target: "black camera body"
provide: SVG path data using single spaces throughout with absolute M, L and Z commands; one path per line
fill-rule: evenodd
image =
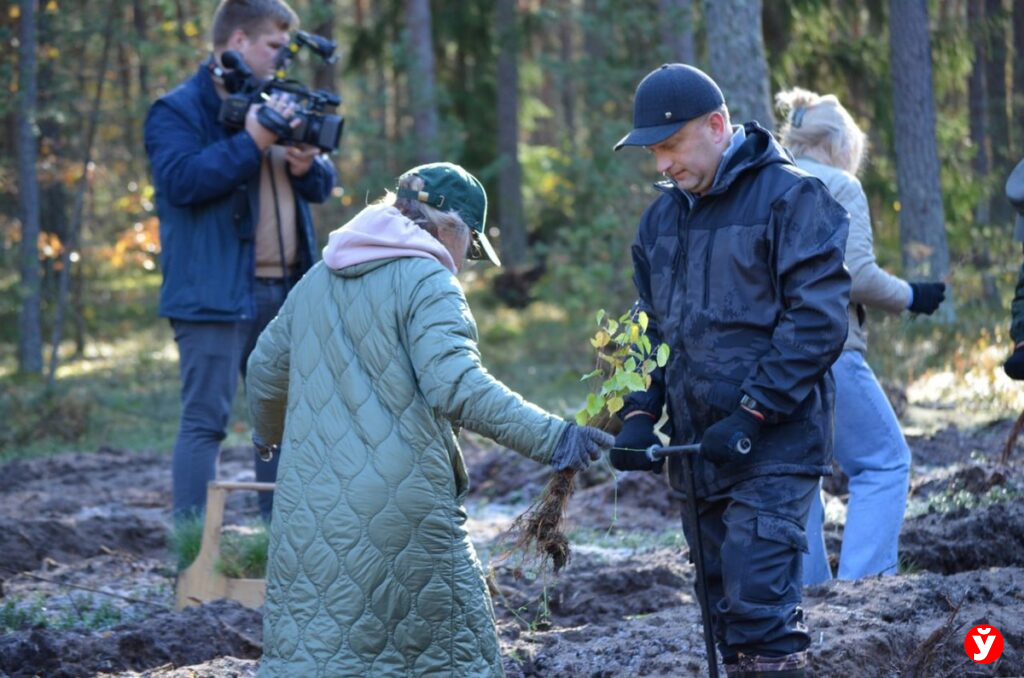
M 294 117 L 302 121 L 295 128 L 287 124 L 275 125 L 267 118 L 261 116 L 260 122 L 278 134 L 278 142 L 285 145 L 302 143 L 316 146 L 326 153 L 338 149 L 343 130 L 344 117 L 326 111 L 341 105 L 341 96 L 325 89 L 313 90 L 296 80 L 283 77 L 288 63 L 301 46 L 308 46 L 328 63 L 334 63 L 335 43 L 322 37 L 299 31 L 288 45 L 283 48 L 275 63 L 275 75 L 267 81 L 256 78 L 242 57 L 235 51 L 225 51 L 221 56 L 221 62 L 226 70 L 222 74 L 225 87 L 230 94 L 222 103 L 218 118 L 220 123 L 231 130 L 244 128 L 246 116 L 251 105 L 264 103 L 272 94 L 284 94 L 297 105 Z

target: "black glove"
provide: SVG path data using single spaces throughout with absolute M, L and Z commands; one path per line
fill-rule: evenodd
M 609 456 L 610 462 L 615 469 L 622 471 L 642 470 L 661 474 L 664 464 L 664 459 L 653 462 L 646 456 L 646 449 L 653 445 L 661 445 L 661 441 L 654 432 L 655 420 L 644 413 L 627 418 L 624 422 L 619 434 L 615 437 L 614 444 Z
M 740 449 L 741 442 L 745 439 L 754 444 L 759 436 L 762 424 L 762 420 L 744 408 L 740 407 L 730 415 L 707 428 L 701 441 L 700 454 L 716 465 L 736 461 L 741 454 Z
M 603 452 L 611 448 L 614 440 L 610 434 L 592 427 L 569 424 L 561 436 L 553 452 L 549 464 L 557 470 L 573 469 L 579 471 L 583 471 L 589 466 L 590 462 L 599 459 Z
M 946 287 L 945 283 L 939 282 L 918 282 L 910 284 L 913 294 L 913 299 L 909 307 L 909 312 L 930 315 L 934 313 L 945 298 L 945 291 Z
M 1016 346 L 1013 352 L 1004 364 L 1004 371 L 1011 379 L 1018 380 L 1024 380 L 1024 342 Z

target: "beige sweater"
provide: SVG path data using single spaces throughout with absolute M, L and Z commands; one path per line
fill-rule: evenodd
M 836 199 L 850 214 L 850 225 L 846 251 L 845 262 L 851 276 L 849 334 L 843 350 L 856 350 L 866 352 L 866 333 L 857 316 L 856 308 L 858 304 L 897 313 L 906 309 L 910 301 L 911 291 L 907 282 L 883 270 L 877 263 L 873 248 L 872 229 L 867 198 L 858 179 L 848 172 L 805 158 L 797 158 L 796 162 L 799 167 L 821 179 Z

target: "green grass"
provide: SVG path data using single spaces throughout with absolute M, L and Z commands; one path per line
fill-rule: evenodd
M 912 497 L 908 503 L 906 518 L 913 518 L 932 513 L 947 514 L 1021 500 L 1024 495 L 1018 488 L 996 485 L 983 494 L 979 495 L 956 486 L 948 488 L 943 492 L 932 495 L 924 499 L 917 499 Z
M 203 524 L 203 518 L 193 518 L 191 519 L 178 521 L 169 533 L 167 538 L 168 550 L 176 562 L 178 572 L 184 571 L 197 557 L 201 547 Z
M 222 575 L 232 578 L 265 578 L 269 534 L 264 523 L 257 522 L 248 526 L 235 526 L 222 532 L 220 546 L 220 553 L 215 568 Z M 179 573 L 192 564 L 200 551 L 203 531 L 203 522 L 201 518 L 178 522 L 169 534 L 168 541 L 168 550 L 177 563 L 177 569 Z
M 123 621 L 124 613 L 108 600 L 97 601 L 93 596 L 82 594 L 70 594 L 67 598 L 69 605 L 54 609 L 48 609 L 46 599 L 38 596 L 31 599 L 8 598 L 0 609 L 0 632 L 6 633 L 38 628 L 49 628 L 59 630 L 95 631 L 107 629 Z
M 222 536 L 220 548 L 220 557 L 216 565 L 217 571 L 227 577 L 234 578 L 262 578 L 266 577 L 267 554 L 269 542 L 269 534 L 264 523 L 258 523 L 241 531 L 226 531 Z

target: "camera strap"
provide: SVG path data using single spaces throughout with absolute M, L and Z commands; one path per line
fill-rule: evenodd
M 279 256 L 282 274 L 282 278 L 285 286 L 285 296 L 290 291 L 291 279 L 285 256 L 284 236 L 282 230 L 282 221 L 277 186 L 277 182 L 272 155 L 272 145 L 267 151 L 265 155 L 265 160 L 269 172 L 269 176 L 274 206 L 274 213 L 276 224 L 276 232 L 279 249 Z M 262 107 L 261 110 L 268 110 L 267 107 Z

